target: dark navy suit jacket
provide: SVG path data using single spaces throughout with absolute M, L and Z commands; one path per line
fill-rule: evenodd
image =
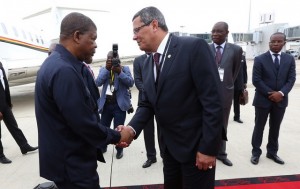
M 283 52 L 281 54 L 280 62 L 280 66 L 277 74 L 277 71 L 271 55 L 269 51 L 259 56 L 255 57 L 254 61 L 252 81 L 254 86 L 256 87 L 255 94 L 253 102 L 253 106 L 264 108 L 268 108 L 274 103 L 268 99 L 268 92 L 275 91 L 281 91 L 284 93 L 284 97 L 282 101 L 276 104 L 283 108 L 287 107 L 288 103 L 288 94 L 291 90 L 295 82 L 296 78 L 295 62 L 294 58 L 290 55 Z
M 5 86 L 5 91 L 2 85 L 2 83 L 0 83 L 0 112 L 4 111 L 6 108 L 10 108 L 12 106 L 11 101 L 10 91 L 7 78 L 5 72 L 5 71 L 1 62 L 0 63 L 0 69 L 2 70 L 3 74 L 3 78 Z
M 157 122 L 161 130 L 162 141 L 165 145 L 162 150 L 167 149 L 177 161 L 182 162 L 195 161 L 196 153 L 198 151 L 204 154 L 211 155 L 216 155 L 220 144 L 223 125 L 222 124 L 222 109 L 220 83 L 219 77 L 212 53 L 207 43 L 202 39 L 190 37 L 180 37 L 170 35 L 171 39 L 169 48 L 164 56 L 165 60 L 159 79 L 156 92 L 154 77 L 152 56 L 148 57 L 145 62 L 142 73 L 144 87 L 146 98 L 140 103 L 135 115 L 129 123 L 136 131 L 138 136 L 146 124 L 155 114 Z
M 82 70 L 85 65 L 74 57 L 70 52 L 61 45 L 57 45 L 54 51 L 43 63 L 38 73 L 35 89 L 35 110 L 38 128 L 39 150 L 40 175 L 45 178 L 57 182 L 62 181 L 66 176 L 73 182 L 80 180 L 89 180 L 98 177 L 97 170 L 97 148 L 99 149 L 108 143 L 117 143 L 120 139 L 120 133 L 100 124 L 99 119 L 99 115 L 96 106 L 97 106 L 85 82 L 82 74 Z

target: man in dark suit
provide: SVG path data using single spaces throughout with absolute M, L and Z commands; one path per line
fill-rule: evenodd
M 108 143 L 113 144 L 119 143 L 120 141 L 130 143 L 134 134 L 130 128 L 125 128 L 121 133 L 117 131 L 100 124 L 100 118 L 97 105 L 93 97 L 86 81 L 86 74 L 83 72 L 86 66 L 81 62 L 89 59 L 94 55 L 97 44 L 96 45 L 97 31 L 96 26 L 91 19 L 82 14 L 73 12 L 67 15 L 61 22 L 60 40 L 52 53 L 43 63 L 38 73 L 35 89 L 35 109 L 38 128 L 39 144 L 40 149 L 39 153 L 40 175 L 46 179 L 54 181 L 59 189 L 81 189 L 85 188 L 92 189 L 100 189 L 99 182 L 99 177 L 97 171 L 97 159 L 105 163 L 102 153 L 98 150 Z
M 234 83 L 234 97 L 233 102 L 234 116 L 233 120 L 239 123 L 243 123 L 243 122 L 240 118 L 240 103 L 239 101 L 241 93 L 242 95 L 243 90 L 247 88 L 247 68 L 245 55 L 243 55 L 242 58 L 242 66 L 239 73 L 237 78 Z
M 147 160 L 146 161 L 143 165 L 142 167 L 145 168 L 150 167 L 152 164 L 157 162 L 155 144 L 155 132 L 154 119 L 154 115 L 147 124 L 143 131 L 144 135 L 144 139 L 146 151 Z M 138 90 L 139 90 L 138 105 L 145 98 L 143 82 L 142 70 L 144 66 L 145 61 L 148 55 L 147 54 L 143 54 L 143 55 L 136 57 L 133 62 L 134 78 L 135 84 Z M 158 137 L 158 142 L 159 140 L 159 135 Z
M 294 57 L 281 51 L 286 42 L 286 38 L 285 33 L 277 32 L 271 35 L 269 45 L 269 51 L 259 56 L 255 57 L 254 62 L 253 69 L 252 82 L 256 89 L 253 104 L 255 107 L 255 124 L 252 137 L 252 156 L 250 161 L 254 164 L 258 164 L 260 155 L 262 154 L 262 150 L 260 148 L 262 143 L 264 128 L 269 116 L 269 132 L 266 157 L 274 161 L 279 164 L 284 164 L 284 162 L 277 154 L 279 146 L 278 141 L 281 122 L 282 122 L 288 102 L 288 95 L 294 85 L 296 78 L 295 62 Z
M 234 91 L 234 83 L 237 77 L 241 67 L 242 53 L 243 52 L 241 47 L 227 42 L 226 40 L 229 32 L 228 28 L 228 24 L 225 22 L 218 22 L 213 26 L 212 33 L 212 38 L 213 42 L 210 46 L 212 51 L 215 56 L 216 62 L 218 69 L 221 81 L 221 85 L 223 106 L 223 124 L 226 134 L 227 132 L 228 122 L 233 99 Z M 218 154 L 217 159 L 221 161 L 228 166 L 233 166 L 232 162 L 227 158 L 226 146 L 226 142 L 227 141 L 223 140 Z
M 20 148 L 22 154 L 26 154 L 27 152 L 34 151 L 38 149 L 38 147 L 33 147 L 29 145 L 21 129 L 19 128 L 14 116 L 12 112 L 12 106 L 10 92 L 8 82 L 2 63 L 0 61 L 0 78 L 1 82 L 0 91 L 0 120 L 3 120 L 7 128 L 17 143 Z M 0 141 L 0 163 L 7 164 L 13 162 L 4 156 L 3 147 L 1 140 Z M 0 128 L 0 140 L 1 138 L 1 126 Z
M 146 59 L 142 72 L 145 95 L 145 99 L 141 101 L 134 116 L 128 125 L 132 126 L 136 132 L 136 139 L 149 121 L 155 115 L 157 123 L 160 128 L 162 144 L 164 170 L 164 189 L 179 189 L 183 188 L 200 189 L 214 189 L 215 169 L 216 157 L 222 136 L 222 110 L 220 84 L 220 80 L 217 72 L 217 68 L 212 54 L 207 43 L 202 39 L 191 37 L 182 37 L 174 36 L 168 33 L 168 29 L 163 15 L 156 7 L 146 7 L 135 14 L 133 18 L 133 39 L 136 40 L 141 50 L 147 52 L 152 52 L 150 56 Z M 159 59 L 157 55 L 161 55 Z

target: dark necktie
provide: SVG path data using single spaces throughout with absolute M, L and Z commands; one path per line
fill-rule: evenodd
M 222 46 L 217 46 L 216 49 L 216 53 L 215 58 L 217 66 L 219 67 L 221 61 L 222 55 L 221 50 Z
M 274 63 L 277 70 L 278 70 L 280 65 L 279 64 L 279 59 L 278 58 L 279 54 L 272 54 L 275 56 Z
M 158 80 L 159 79 L 160 71 L 160 66 L 159 62 L 160 54 L 159 53 L 155 53 L 153 57 L 154 62 L 156 66 L 156 84 Z

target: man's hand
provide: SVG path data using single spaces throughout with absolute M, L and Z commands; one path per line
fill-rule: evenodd
M 283 100 L 283 97 L 281 93 L 277 91 L 271 91 L 273 92 L 268 92 L 269 96 L 268 99 L 276 103 L 278 103 Z
M 197 152 L 196 157 L 196 166 L 197 166 L 199 170 L 206 170 L 211 169 L 216 166 L 216 158 L 215 156 L 211 156 L 205 155 L 199 152 Z
M 112 71 L 119 74 L 121 73 L 122 67 L 120 65 L 116 67 L 114 66 L 112 66 Z
M 0 122 L 3 118 L 3 115 L 1 111 L 0 114 Z
M 131 143 L 132 142 L 135 135 L 135 134 L 132 128 L 131 127 L 123 126 L 125 125 L 120 125 L 115 129 L 120 132 L 121 136 L 121 138 L 118 144 L 115 144 L 119 147 L 128 147 Z

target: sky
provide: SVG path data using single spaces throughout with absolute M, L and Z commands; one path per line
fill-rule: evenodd
M 194 0 L 125 0 L 69 0 L 0 0 L 0 20 L 20 20 L 24 17 L 36 12 L 55 5 L 72 7 L 87 8 L 91 8 L 106 11 L 102 13 L 87 15 L 92 18 L 98 27 L 98 47 L 97 52 L 101 56 L 106 55 L 107 51 L 111 49 L 111 43 L 120 42 L 119 49 L 119 54 L 123 48 L 123 54 L 140 53 L 137 45 L 132 39 L 132 24 L 131 20 L 134 14 L 142 8 L 148 6 L 155 6 L 161 10 L 165 17 L 170 32 L 177 31 L 191 33 L 201 33 L 210 32 L 213 25 L 219 21 L 224 21 L 228 23 L 230 32 L 244 32 L 253 31 L 261 25 L 259 23 L 261 14 L 269 13 L 273 13 L 275 23 L 287 23 L 291 26 L 300 25 L 300 13 L 299 9 L 300 5 L 300 0 L 225 0 L 204 1 Z M 41 20 L 44 24 L 48 21 Z

